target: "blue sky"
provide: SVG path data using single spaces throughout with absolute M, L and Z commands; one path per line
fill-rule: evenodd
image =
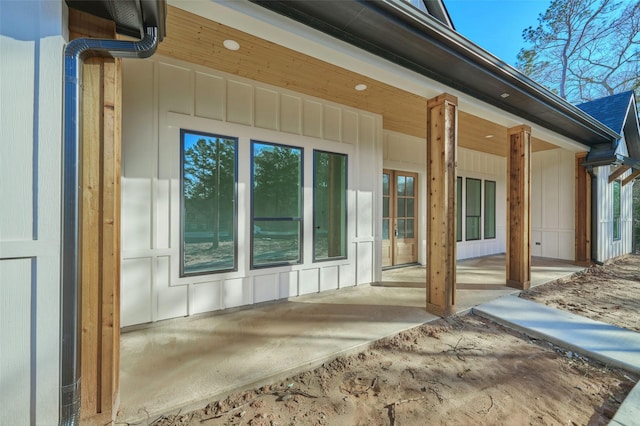
M 478 45 L 511 65 L 515 65 L 517 53 L 525 45 L 521 35 L 522 30 L 530 26 L 537 26 L 537 18 L 540 13 L 544 13 L 550 4 L 551 0 L 445 0 L 445 4 L 457 31 Z

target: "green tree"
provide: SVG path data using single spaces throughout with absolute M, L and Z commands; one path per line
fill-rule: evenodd
M 538 16 L 538 26 L 525 29 L 522 35 L 527 46 L 519 51 L 516 67 L 536 81 L 544 85 L 563 98 L 575 103 L 583 102 L 633 89 L 640 88 L 640 3 L 632 0 L 554 0 L 544 14 Z

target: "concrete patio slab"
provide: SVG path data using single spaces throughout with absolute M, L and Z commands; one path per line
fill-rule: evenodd
M 226 397 L 229 393 L 280 380 L 295 373 L 321 364 L 342 354 L 357 353 L 379 339 L 437 319 L 426 311 L 425 267 L 414 267 L 385 271 L 380 283 L 297 297 L 286 301 L 205 316 L 167 320 L 133 331 L 124 332 L 121 336 L 121 401 L 117 422 L 142 423 L 152 421 L 161 415 L 203 407 L 209 402 Z M 518 291 L 505 286 L 504 255 L 458 262 L 457 312 L 468 312 L 472 307 Z M 543 283 L 569 275 L 582 269 L 571 264 L 545 259 L 534 259 L 532 282 Z

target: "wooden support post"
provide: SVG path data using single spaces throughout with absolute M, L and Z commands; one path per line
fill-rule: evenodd
M 531 253 L 530 249 L 531 229 L 530 210 L 531 172 L 531 127 L 522 125 L 508 130 L 509 156 L 507 160 L 507 192 L 508 196 L 507 227 L 506 283 L 508 286 L 520 289 L 529 289 L 531 279 Z
M 110 424 L 117 410 L 119 384 L 120 296 L 120 224 L 121 128 L 121 61 L 105 58 L 88 58 L 83 65 L 82 99 L 81 182 L 82 191 L 80 244 L 81 248 L 81 271 L 80 288 L 82 305 L 80 346 L 81 350 L 81 418 L 83 423 L 94 424 Z M 93 37 L 114 39 L 116 35 L 113 23 L 70 9 L 70 37 Z
M 586 168 L 582 165 L 588 153 L 584 152 L 582 153 L 576 153 L 575 158 L 575 252 L 575 264 L 582 266 L 588 266 L 591 262 L 591 177 Z
M 448 316 L 455 313 L 456 258 L 456 161 L 457 139 L 457 98 L 446 93 L 428 101 L 427 106 L 427 185 L 428 198 L 427 219 L 427 311 L 440 316 Z

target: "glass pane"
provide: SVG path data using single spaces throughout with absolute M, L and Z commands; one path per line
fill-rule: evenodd
M 406 217 L 415 217 L 415 213 L 414 204 L 415 199 L 413 198 L 410 198 L 406 199 Z
M 478 179 L 466 178 L 466 216 L 481 216 L 481 181 Z
M 406 177 L 406 195 L 409 196 L 414 196 L 414 177 Z
M 346 218 L 347 214 L 346 197 L 347 175 L 347 159 L 346 155 L 314 151 L 314 259 L 319 260 L 346 256 Z
M 462 241 L 462 211 L 463 207 L 462 202 L 462 177 L 457 177 L 456 182 L 456 241 Z
M 301 217 L 302 173 L 302 149 L 255 142 L 253 146 L 253 212 L 255 218 L 297 218 Z
M 404 196 L 405 194 L 405 177 L 403 176 L 397 176 L 397 195 L 400 196 Z
M 405 217 L 406 215 L 406 210 L 405 199 L 403 198 L 398 198 L 397 201 L 397 217 Z
M 466 217 L 466 241 L 473 240 L 480 240 L 480 217 Z
M 496 205 L 496 182 L 492 181 L 485 181 L 485 191 L 484 224 L 484 239 L 496 238 L 496 219 L 495 215 Z
M 406 222 L 406 238 L 414 238 L 414 220 L 412 219 L 407 219 Z
M 383 197 L 383 217 L 389 217 L 389 210 L 390 198 L 388 197 Z
M 389 230 L 389 219 L 383 219 L 382 228 L 382 239 L 384 240 L 388 240 L 390 239 Z
M 383 195 L 390 195 L 390 176 L 387 174 L 383 174 Z
M 182 145 L 182 197 L 183 211 L 182 222 L 183 226 L 182 241 L 183 254 L 182 265 L 182 274 L 195 274 L 225 270 L 233 270 L 236 266 L 235 234 L 236 172 L 237 139 L 228 137 L 181 131 Z
M 253 266 L 265 266 L 273 264 L 292 263 L 298 263 L 301 261 L 300 240 L 300 234 L 301 222 L 292 220 L 284 221 L 259 221 L 254 221 L 253 244 Z
M 405 227 L 406 227 L 404 219 L 398 219 L 397 221 L 397 225 L 398 233 L 397 237 L 402 239 L 406 238 L 406 234 Z

